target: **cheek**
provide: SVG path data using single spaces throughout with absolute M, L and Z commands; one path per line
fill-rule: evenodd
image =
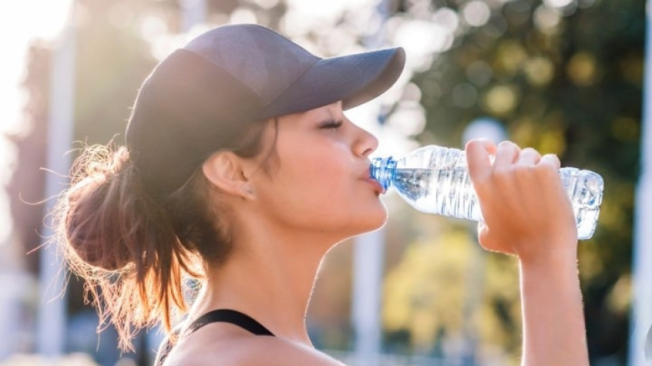
M 308 209 L 312 205 L 318 205 L 323 213 L 330 206 L 338 207 L 341 203 L 340 199 L 347 195 L 354 180 L 354 175 L 345 155 L 340 153 L 335 149 L 320 149 L 316 148 L 301 154 L 295 154 L 292 159 L 287 159 L 288 163 L 283 165 L 279 175 L 279 179 L 283 186 L 282 188 L 293 202 L 298 206 Z
M 384 223 L 386 216 L 385 208 L 373 192 L 373 189 L 358 179 L 359 172 L 354 169 L 354 164 L 349 152 L 336 146 L 329 146 L 329 149 L 315 147 L 305 152 L 282 156 L 280 168 L 275 175 L 266 195 L 269 200 L 267 207 L 274 210 L 273 216 L 289 225 L 324 230 L 348 230 L 356 233 L 375 229 Z

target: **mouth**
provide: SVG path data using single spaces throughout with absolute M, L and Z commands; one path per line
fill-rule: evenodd
M 370 177 L 367 178 L 363 180 L 368 183 L 373 187 L 375 191 L 378 195 L 386 193 L 385 192 L 385 190 L 378 181 Z

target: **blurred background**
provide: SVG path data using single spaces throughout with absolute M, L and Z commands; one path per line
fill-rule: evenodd
M 401 46 L 407 50 L 407 69 L 397 84 L 380 98 L 348 113 L 349 117 L 378 136 L 381 145 L 376 155 L 402 154 L 427 143 L 460 148 L 469 137 L 484 135 L 557 154 L 564 165 L 594 170 L 605 178 L 605 190 L 599 225 L 592 239 L 581 242 L 579 262 L 591 364 L 600 366 L 635 365 L 629 352 L 643 352 L 632 343 L 641 342 L 648 329 L 635 331 L 632 313 L 634 267 L 636 187 L 641 175 L 643 96 L 646 17 L 644 0 L 151 0 L 20 0 L 0 4 L 0 297 L 0 366 L 41 364 L 84 365 L 150 365 L 161 335 L 156 328 L 138 335 L 135 352 L 120 354 L 112 327 L 97 334 L 98 320 L 94 310 L 84 303 L 83 284 L 73 277 L 63 282 L 55 252 L 39 249 L 48 233 L 46 213 L 53 195 L 65 187 L 67 168 L 79 141 L 105 144 L 112 138 L 123 145 L 123 133 L 137 89 L 156 63 L 196 34 L 214 26 L 237 23 L 257 23 L 277 30 L 316 54 L 326 57 L 384 47 Z M 309 326 L 314 345 L 351 365 L 518 365 L 520 357 L 521 329 L 517 263 L 513 258 L 483 253 L 476 244 L 474 223 L 418 213 L 392 192 L 384 197 L 391 219 L 383 230 L 338 246 L 328 255 L 320 274 L 309 312 Z

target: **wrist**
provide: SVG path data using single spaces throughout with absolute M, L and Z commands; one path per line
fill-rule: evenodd
M 530 262 L 520 262 L 520 284 L 522 295 L 526 297 L 533 292 L 549 292 L 554 293 L 554 297 L 562 298 L 567 295 L 581 292 L 580 291 L 579 272 L 576 259 L 574 262 L 568 258 L 551 260 Z
M 557 269 L 577 269 L 577 238 L 569 237 L 563 238 L 529 243 L 529 245 L 539 250 L 532 250 L 522 253 L 518 256 L 520 265 L 522 269 L 544 270 Z

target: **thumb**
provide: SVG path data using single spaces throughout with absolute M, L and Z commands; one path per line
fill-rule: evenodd
M 475 139 L 468 142 L 465 149 L 468 169 L 472 182 L 480 182 L 486 180 L 489 176 L 491 172 L 491 162 L 490 157 L 496 149 L 495 145 L 491 141 L 484 139 Z

